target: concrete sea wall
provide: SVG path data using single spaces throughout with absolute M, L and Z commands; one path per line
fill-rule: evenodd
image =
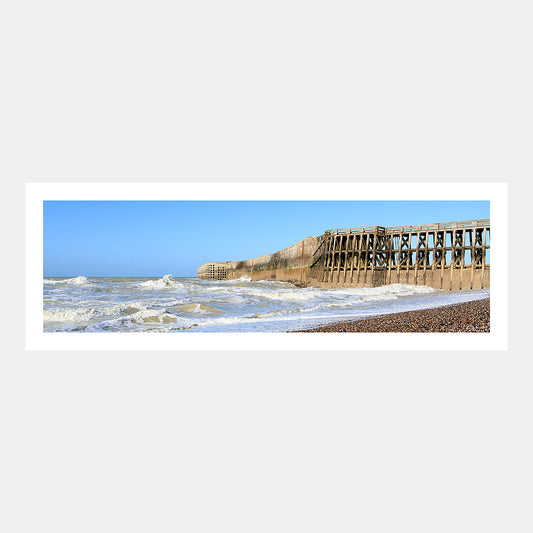
M 310 266 L 318 259 L 314 256 L 319 244 L 320 238 L 314 236 L 310 236 L 292 245 L 277 252 L 246 260 L 210 263 L 206 263 L 198 269 L 198 277 L 202 279 L 237 279 L 244 276 L 249 277 L 253 280 L 269 280 L 286 281 L 301 285 L 309 285 Z
M 206 263 L 198 269 L 198 277 L 204 279 L 236 279 L 245 276 L 255 280 L 269 280 L 288 281 L 301 286 L 336 287 L 372 287 L 395 283 L 423 285 L 446 290 L 470 290 L 490 287 L 490 219 L 433 224 L 420 226 L 385 227 L 379 226 L 327 230 L 321 237 L 310 236 L 289 247 L 274 253 L 241 261 L 214 262 Z

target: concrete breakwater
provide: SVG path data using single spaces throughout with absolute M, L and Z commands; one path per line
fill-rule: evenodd
M 262 280 L 268 280 L 287 281 L 304 286 L 310 285 L 311 267 L 316 260 L 316 255 L 321 239 L 314 236 L 310 236 L 297 243 L 274 253 L 242 261 L 212 262 L 203 264 L 198 270 L 198 277 L 202 279 L 235 279 L 245 276 L 250 277 L 253 281 Z
M 374 287 L 395 283 L 430 286 L 437 289 L 466 290 L 490 288 L 490 219 L 431 224 L 427 225 L 390 227 L 376 226 L 327 230 L 320 237 L 310 236 L 289 247 L 274 253 L 242 261 L 206 262 L 198 270 L 198 279 L 237 279 L 244 276 L 250 277 L 253 281 L 262 280 L 288 281 L 300 286 L 335 287 Z

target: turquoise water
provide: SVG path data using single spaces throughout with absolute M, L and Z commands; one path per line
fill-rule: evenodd
M 427 308 L 484 298 L 490 295 L 489 290 L 457 292 L 435 290 L 428 287 L 396 284 L 373 288 L 327 289 L 297 287 L 289 283 L 272 281 L 250 281 L 247 277 L 236 280 L 204 280 L 167 275 L 162 278 L 45 278 L 43 282 L 43 327 L 45 332 L 244 332 L 281 332 L 310 327 L 342 320 L 356 319 L 379 314 Z

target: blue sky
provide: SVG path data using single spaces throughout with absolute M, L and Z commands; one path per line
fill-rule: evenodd
M 380 225 L 410 225 L 486 218 L 490 218 L 489 201 L 397 201 L 153 201 L 45 201 L 44 206 L 44 276 L 161 276 L 167 274 L 178 276 L 196 276 L 197 268 L 206 261 L 242 260 L 274 252 L 290 245 L 310 235 L 321 235 L 326 229 Z

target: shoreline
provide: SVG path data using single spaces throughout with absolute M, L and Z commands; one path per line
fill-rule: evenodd
M 490 332 L 490 297 L 483 299 L 419 310 L 377 315 L 373 317 L 338 322 L 303 330 L 293 330 L 288 333 L 341 332 L 381 333 L 424 332 L 444 332 L 448 333 L 473 332 L 485 333 Z

